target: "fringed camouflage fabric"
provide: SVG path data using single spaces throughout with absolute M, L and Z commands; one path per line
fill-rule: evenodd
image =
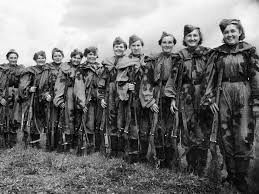
M 232 49 L 225 44 L 215 49 L 213 54 L 212 54 L 207 73 L 207 88 L 205 93 L 204 102 L 213 101 L 214 94 L 219 68 L 223 68 L 224 71 L 222 81 L 222 93 L 221 93 L 219 106 L 220 112 L 220 128 L 221 150 L 224 156 L 225 161 L 228 173 L 228 179 L 234 181 L 237 187 L 246 187 L 246 183 L 245 178 L 247 174 L 250 159 L 253 157 L 253 145 L 256 120 L 253 113 L 253 106 L 257 106 L 259 86 L 259 75 L 258 66 L 259 68 L 258 56 L 255 51 L 255 48 L 245 42 L 241 42 Z

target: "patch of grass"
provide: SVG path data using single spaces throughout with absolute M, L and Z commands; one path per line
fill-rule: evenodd
M 89 156 L 79 157 L 68 154 L 50 153 L 35 149 L 30 148 L 25 150 L 18 146 L 8 150 L 2 150 L 0 154 L 0 192 L 13 193 L 102 193 L 224 193 L 228 190 L 219 185 L 211 183 L 208 179 L 198 177 L 191 174 L 176 174 L 166 169 L 155 169 L 147 164 L 135 163 L 137 164 L 128 164 L 121 159 L 111 158 L 113 159 L 106 158 L 98 153 L 93 154 Z

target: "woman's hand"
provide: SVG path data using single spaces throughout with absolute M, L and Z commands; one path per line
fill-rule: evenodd
M 178 109 L 176 106 L 176 102 L 174 98 L 171 102 L 170 111 L 173 113 L 171 114 L 176 114 L 174 113 L 179 110 Z
M 3 97 L 0 101 L 1 105 L 6 106 L 7 102 Z
M 52 99 L 51 95 L 49 94 L 47 94 L 46 97 L 46 101 L 50 102 Z
M 87 113 L 88 109 L 87 107 L 84 107 L 83 110 L 84 113 Z
M 209 104 L 210 108 L 210 109 L 214 115 L 218 113 L 217 112 L 219 111 L 219 109 L 216 103 L 212 103 L 210 106 Z
M 159 112 L 159 108 L 157 104 L 155 102 L 150 108 L 153 112 L 158 113 Z
M 130 83 L 129 82 L 128 87 L 130 91 L 134 91 L 135 89 L 135 84 Z
M 65 107 L 65 103 L 64 102 L 60 104 L 60 106 L 63 110 Z
M 103 98 L 101 101 L 101 105 L 104 110 L 107 106 L 107 104 Z
M 38 87 L 32 86 L 30 89 L 31 94 L 32 93 L 35 93 L 37 88 Z

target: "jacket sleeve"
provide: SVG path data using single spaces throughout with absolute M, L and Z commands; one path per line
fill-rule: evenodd
M 53 100 L 54 105 L 58 107 L 63 103 L 64 103 L 64 96 L 66 80 L 66 77 L 62 70 L 60 69 L 58 74 L 56 82 L 55 81 L 54 92 L 55 96 Z
M 19 86 L 19 97 L 23 100 L 27 100 L 29 98 L 30 94 L 30 92 L 29 92 L 32 80 L 32 76 L 33 77 L 31 73 L 27 72 L 27 73 L 22 74 L 20 79 Z
M 83 76 L 80 72 L 81 71 L 77 71 L 76 73 L 74 87 L 74 94 L 76 99 L 76 103 L 79 107 L 83 109 L 85 106 L 86 100 L 85 89 L 85 85 L 84 81 Z
M 140 84 L 139 95 L 140 100 L 142 107 L 150 108 L 155 102 L 154 93 L 154 62 L 155 61 L 151 60 L 147 62 L 145 66 L 142 66 L 143 70 L 143 74 L 142 79 Z
M 179 59 L 173 64 L 172 70 L 171 68 L 171 73 L 168 79 L 164 90 L 165 96 L 169 97 L 170 98 L 174 99 L 176 98 L 177 88 L 177 83 L 179 76 L 179 67 L 181 64 L 179 63 L 183 62 Z
M 3 97 L 4 98 L 5 85 L 7 77 L 2 69 L 1 71 L 0 69 L 0 101 Z
M 218 72 L 217 68 L 219 64 L 218 65 L 219 60 L 216 53 L 213 53 L 209 58 L 207 63 L 204 77 L 205 77 L 205 93 L 201 100 L 201 105 L 208 105 L 215 102 L 215 93 L 216 85 L 218 77 Z
M 48 70 L 44 70 L 41 75 L 40 81 L 39 84 L 39 88 L 41 99 L 42 99 L 46 100 L 46 96 L 51 94 L 50 89 L 51 91 L 51 85 L 50 83 L 52 80 L 50 73 L 50 71 Z M 54 97 L 52 96 L 51 96 L 52 98 Z
M 254 47 L 250 50 L 249 55 L 250 53 L 250 63 L 251 61 L 250 67 L 249 78 L 251 90 L 251 95 L 252 105 L 254 105 L 259 106 L 259 57 L 257 53 L 255 48 Z
M 108 70 L 103 67 L 102 67 L 98 69 L 98 73 L 97 88 L 97 98 L 101 100 L 105 98 L 105 91 L 107 79 L 109 75 Z

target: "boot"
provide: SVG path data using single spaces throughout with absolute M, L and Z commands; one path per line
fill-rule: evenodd
M 111 143 L 110 141 L 111 146 L 110 144 L 111 151 L 110 156 L 113 157 L 117 157 L 118 152 L 118 148 L 119 142 L 118 136 L 114 135 L 113 135 L 109 137 L 111 138 L 110 139 Z
M 138 140 L 136 139 L 129 139 L 129 153 L 128 151 L 129 157 L 129 161 L 130 163 L 134 163 L 138 162 L 139 158 L 138 157 Z
M 177 165 L 173 163 L 176 163 L 172 161 L 174 161 L 175 153 L 175 152 L 174 148 L 167 146 L 169 147 L 165 147 L 165 167 L 170 169 L 175 168 L 177 167 L 174 165 Z
M 164 147 L 160 146 L 162 147 L 156 147 L 156 154 L 157 160 L 156 167 L 159 168 L 164 168 L 166 167 L 165 162 L 165 152 Z
M 206 171 L 207 159 L 208 150 L 206 149 L 207 150 L 202 149 L 198 149 L 199 157 L 198 161 L 198 165 L 197 169 L 198 171 L 198 175 L 199 177 L 203 177 L 204 176 L 206 172 L 204 171 Z
M 101 140 L 101 136 L 99 131 L 96 131 L 95 134 L 95 152 L 99 152 L 100 150 Z
M 15 132 L 10 132 L 9 134 L 9 138 L 10 142 L 9 143 L 9 147 L 12 148 L 16 145 L 17 139 L 17 133 Z
M 145 139 L 141 139 L 140 141 L 140 145 L 141 149 L 139 153 L 139 158 L 140 162 L 147 162 L 147 158 L 146 157 L 148 149 L 149 144 L 147 140 Z
M 237 189 L 241 192 L 243 193 L 247 193 L 248 191 L 248 184 L 246 179 L 249 166 L 250 160 L 249 158 L 235 158 L 236 171 L 235 176 L 234 184 Z
M 246 178 L 246 174 L 244 173 L 236 173 L 236 175 L 233 184 L 234 182 L 234 185 L 237 189 L 239 192 L 246 193 L 248 192 L 248 184 Z
M 188 163 L 187 171 L 190 173 L 198 174 L 197 170 L 198 164 L 198 155 L 199 155 L 197 151 L 197 149 L 193 148 L 186 154 L 187 165 Z
M 62 142 L 63 146 L 63 151 L 66 152 L 70 152 L 70 148 L 72 147 L 72 139 L 73 139 L 71 134 L 65 134 L 65 142 Z

